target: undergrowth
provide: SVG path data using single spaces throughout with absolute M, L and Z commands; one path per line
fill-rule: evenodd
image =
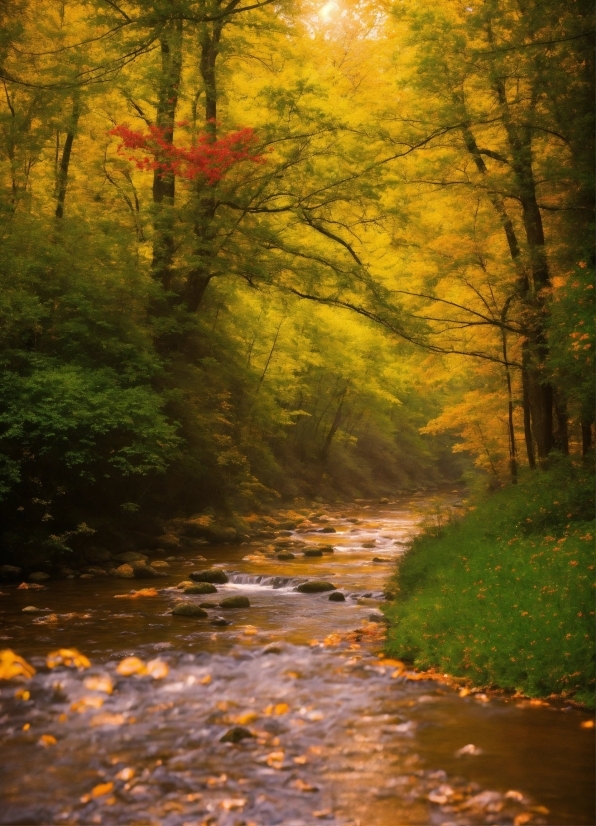
M 557 694 L 594 707 L 594 495 L 591 468 L 561 458 L 550 470 L 530 472 L 519 484 L 500 491 L 471 507 L 464 517 L 441 528 L 421 534 L 403 560 L 392 584 L 396 597 L 386 610 L 390 623 L 387 645 L 389 654 L 409 660 L 422 669 L 435 668 L 468 679 L 476 685 L 497 687 L 539 697 Z

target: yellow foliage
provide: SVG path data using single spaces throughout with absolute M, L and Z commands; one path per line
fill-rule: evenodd
M 36 672 L 34 668 L 23 658 L 10 649 L 5 649 L 0 652 L 0 680 L 8 680 L 21 678 L 27 680 L 32 678 Z

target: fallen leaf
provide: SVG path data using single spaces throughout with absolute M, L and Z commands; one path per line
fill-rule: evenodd
M 505 794 L 505 798 L 514 800 L 518 802 L 522 802 L 525 796 L 520 792 L 516 790 L 510 790 Z
M 131 656 L 123 659 L 118 665 L 116 669 L 117 673 L 123 676 L 142 675 L 147 673 L 147 668 L 144 662 L 137 657 Z
M 331 809 L 323 809 L 321 810 L 313 811 L 312 814 L 315 817 L 319 819 L 324 819 L 332 816 L 333 813 Z
M 207 778 L 207 785 L 212 788 L 218 786 L 224 785 L 227 781 L 227 776 L 224 772 L 218 777 L 211 776 Z
M 155 597 L 159 595 L 157 590 L 154 588 L 146 588 L 135 591 L 134 590 L 127 594 L 120 594 L 114 595 L 114 598 L 125 599 L 134 599 L 146 597 Z
M 249 711 L 237 716 L 233 720 L 233 722 L 239 725 L 244 726 L 249 725 L 257 720 L 259 716 L 255 711 Z
M 297 756 L 292 759 L 295 764 L 302 765 L 306 764 L 308 762 L 308 758 L 306 756 L 302 755 L 303 756 Z
M 243 798 L 228 798 L 230 799 L 225 799 L 220 802 L 220 806 L 226 811 L 231 811 L 243 809 L 247 802 L 247 799 Z
M 395 659 L 385 658 L 380 662 L 376 664 L 383 666 L 387 666 L 403 670 L 407 669 L 405 665 L 402 661 Z
M 19 689 L 14 694 L 15 698 L 20 699 L 24 701 L 28 701 L 29 700 L 31 695 L 29 691 L 24 689 Z
M 314 786 L 309 783 L 304 781 L 299 778 L 292 783 L 293 787 L 302 792 L 310 793 L 311 792 L 317 792 L 319 787 Z
M 542 805 L 536 805 L 530 807 L 530 811 L 540 814 L 547 815 L 550 813 L 550 810 L 546 807 Z
M 100 709 L 104 701 L 102 697 L 94 696 L 90 696 L 88 697 L 83 697 L 70 705 L 70 710 L 80 713 L 83 713 L 91 709 Z
M 274 716 L 281 716 L 287 713 L 290 707 L 287 703 L 279 703 L 274 706 L 273 711 Z
M 118 772 L 115 776 L 116 779 L 126 782 L 131 780 L 135 775 L 135 769 L 131 767 L 125 767 Z
M 593 729 L 595 725 L 595 724 L 594 720 L 587 720 L 582 722 L 580 727 L 583 729 Z
M 524 826 L 530 822 L 534 817 L 533 813 L 529 812 L 522 812 L 515 817 L 513 822 L 513 826 Z
M 38 744 L 43 746 L 48 747 L 57 743 L 57 739 L 53 736 L 48 734 L 43 734 L 39 739 Z
M 76 649 L 61 649 L 49 653 L 46 659 L 47 667 L 51 669 L 61 665 L 68 667 L 75 667 L 81 670 L 88 668 L 91 664 L 88 658 L 82 654 Z
M 98 784 L 91 790 L 90 795 L 91 799 L 95 799 L 101 797 L 110 793 L 114 788 L 114 782 L 108 782 L 106 783 Z
M 37 618 L 33 620 L 33 623 L 38 624 L 50 624 L 59 622 L 59 617 L 55 613 L 51 613 L 41 617 Z
M 126 717 L 120 713 L 103 712 L 91 718 L 90 723 L 91 727 L 97 727 L 105 725 L 118 726 L 126 723 Z
M 155 659 L 148 662 L 146 666 L 146 673 L 156 680 L 165 678 L 169 672 L 169 666 L 163 660 Z
M 96 676 L 90 676 L 84 680 L 84 684 L 87 689 L 94 691 L 98 691 L 109 694 L 112 694 L 113 690 L 113 683 L 111 678 L 107 675 L 98 675 Z
M 19 678 L 30 679 L 36 672 L 34 668 L 23 658 L 10 649 L 5 649 L 0 652 L 0 680 L 9 680 Z
M 469 695 L 470 694 L 470 690 L 469 689 L 464 687 L 465 688 L 460 689 L 459 694 L 460 697 L 463 698 Z
M 212 681 L 212 676 L 208 674 L 199 680 L 200 685 L 209 685 Z
M 29 730 L 31 726 L 30 723 L 25 723 L 22 728 L 23 731 L 27 731 Z
M 35 590 L 45 590 L 47 587 L 40 584 L 34 583 L 29 583 L 23 582 L 18 586 L 17 590 L 26 590 L 30 589 Z
M 482 754 L 482 750 L 473 744 L 468 744 L 455 752 L 455 756 L 459 757 L 467 755 L 473 756 L 477 756 Z
M 283 750 L 279 750 L 270 753 L 266 758 L 266 762 L 269 767 L 277 769 L 281 769 L 282 767 L 285 755 Z

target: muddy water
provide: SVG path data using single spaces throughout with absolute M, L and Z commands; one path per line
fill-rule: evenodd
M 426 501 L 416 498 L 380 505 L 323 508 L 308 526 L 284 539 L 335 550 L 320 557 L 304 557 L 297 547 L 295 559 L 282 562 L 260 554 L 262 545 L 200 549 L 203 555 L 226 570 L 231 580 L 214 595 L 184 597 L 195 602 L 214 602 L 233 594 L 248 595 L 252 607 L 230 611 L 209 607 L 207 619 L 173 617 L 169 612 L 181 593 L 173 587 L 193 570 L 207 567 L 190 553 L 169 560 L 168 578 L 134 585 L 158 585 L 158 597 L 132 600 L 114 598 L 130 589 L 130 582 L 98 578 L 54 581 L 42 592 L 2 586 L 0 647 L 10 647 L 39 668 L 27 687 L 30 699 L 16 698 L 14 682 L 0 688 L 0 824 L 154 824 L 158 826 L 311 826 L 317 822 L 345 826 L 404 826 L 534 823 L 570 826 L 593 825 L 593 731 L 580 726 L 589 716 L 575 709 L 559 710 L 517 702 L 460 696 L 440 684 L 399 678 L 375 656 L 382 646 L 377 609 L 391 566 L 415 533 Z M 165 661 L 170 672 L 160 680 L 142 676 L 121 677 L 115 670 L 119 660 L 129 655 Z M 46 653 L 61 647 L 76 647 L 92 660 L 91 669 L 44 668 Z M 295 586 L 311 578 L 328 579 L 347 596 L 345 602 L 330 602 L 328 594 L 300 594 Z M 111 696 L 84 685 L 92 675 L 110 675 L 115 687 Z M 222 736 L 239 724 L 251 734 L 237 743 L 222 742 Z M 210 624 L 219 615 L 231 622 L 226 628 Z M 474 745 L 476 754 L 455 755 L 465 745 Z M 29 604 L 44 610 L 35 615 L 21 612 Z M 56 739 L 42 746 L 42 734 Z

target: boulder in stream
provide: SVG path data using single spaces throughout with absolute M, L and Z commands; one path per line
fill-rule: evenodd
M 133 562 L 132 566 L 135 579 L 146 579 L 166 576 L 166 574 L 145 563 L 138 561 L 140 562 Z
M 309 549 L 305 549 L 303 553 L 305 557 L 320 557 L 323 555 L 323 551 L 319 548 L 307 548 Z
M 248 598 L 244 596 L 236 595 L 224 599 L 219 603 L 219 607 L 225 609 L 247 608 L 250 607 L 250 602 Z
M 231 625 L 230 621 L 225 619 L 224 617 L 216 616 L 211 619 L 210 624 L 217 627 L 223 627 Z
M 205 582 L 219 584 L 224 584 L 228 582 L 228 578 L 225 572 L 219 568 L 212 568 L 204 570 L 192 572 L 189 576 L 190 579 L 196 582 Z
M 331 593 L 329 597 L 329 601 L 336 602 L 345 602 L 345 595 L 340 591 L 335 590 Z
M 117 555 L 115 557 L 119 562 L 130 564 L 134 562 L 148 562 L 148 556 L 139 552 L 128 551 Z
M 320 532 L 323 533 L 335 533 L 337 532 L 335 528 L 327 525 L 328 526 L 323 527 Z
M 171 614 L 175 616 L 194 617 L 200 618 L 208 616 L 207 612 L 199 606 L 191 602 L 180 602 L 173 607 Z
M 49 574 L 41 571 L 31 573 L 28 577 L 28 581 L 36 583 L 41 583 L 46 581 L 50 579 Z
M 295 589 L 301 593 L 318 593 L 337 590 L 335 586 L 329 582 L 320 580 L 311 580 L 301 584 Z
M 184 587 L 184 594 L 206 594 L 217 593 L 217 588 L 212 584 L 208 582 L 198 582 L 188 586 Z
M 295 559 L 295 555 L 292 553 L 288 551 L 282 551 L 276 555 L 276 559 L 282 561 L 290 560 Z
M 130 564 L 123 564 L 112 570 L 111 569 L 110 573 L 113 577 L 130 579 L 134 578 L 134 570 Z

